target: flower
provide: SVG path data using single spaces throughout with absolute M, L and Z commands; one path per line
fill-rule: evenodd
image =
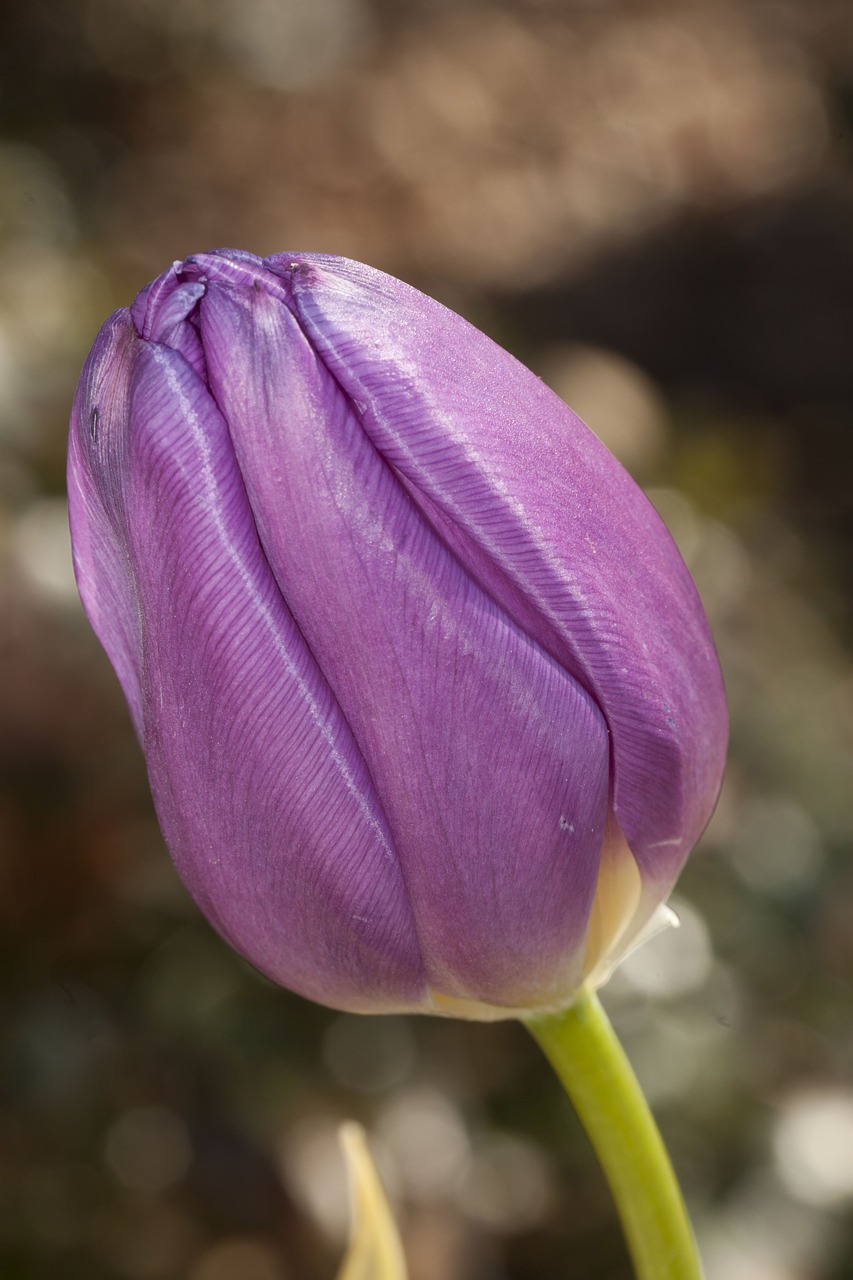
M 421 293 L 362 264 L 312 253 L 258 257 L 230 250 L 197 254 L 170 268 L 104 325 L 85 364 L 72 415 L 69 466 L 70 513 L 76 570 L 84 606 L 120 678 L 145 755 L 158 817 L 181 876 L 211 922 L 254 966 L 296 992 L 338 1008 L 368 1011 L 441 1011 L 488 1017 L 566 1006 L 584 981 L 598 981 L 662 904 L 716 802 L 725 751 L 726 711 L 719 667 L 696 589 L 660 518 L 605 447 L 540 380 L 468 323 Z

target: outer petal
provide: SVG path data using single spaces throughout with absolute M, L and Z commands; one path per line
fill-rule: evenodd
M 228 422 L 260 535 L 280 590 L 341 706 L 379 793 L 402 865 L 430 984 L 442 996 L 512 1007 L 563 1001 L 580 980 L 586 928 L 595 887 L 608 804 L 608 743 L 605 725 L 592 699 L 482 591 L 435 532 L 365 433 L 357 416 L 283 302 L 244 270 L 203 257 L 195 261 L 209 283 L 198 312 L 212 390 Z
M 129 415 L 130 385 L 140 345 L 128 312 L 120 309 L 104 324 L 84 364 L 72 411 L 68 464 L 69 516 L 77 581 L 86 611 L 116 671 L 125 694 L 137 732 L 141 733 L 142 711 L 138 664 L 140 647 L 139 614 L 132 574 L 127 558 L 124 516 L 124 485 L 127 472 L 128 442 L 124 428 Z M 92 457 L 101 457 L 100 465 L 93 470 Z
M 123 315 L 105 330 L 75 412 L 69 477 L 80 587 L 92 621 L 117 665 L 135 710 L 161 825 L 182 876 L 213 923 L 254 964 L 280 982 L 315 999 L 351 1009 L 396 1009 L 422 1006 L 427 993 L 413 922 L 390 832 L 358 749 L 274 583 L 260 546 L 224 421 L 203 384 L 183 357 L 163 346 L 131 338 Z M 100 430 L 86 430 L 96 415 Z
M 600 706 L 612 736 L 614 810 L 653 896 L 665 893 L 708 818 L 719 788 L 726 740 L 726 711 L 719 668 L 696 589 L 665 527 L 637 487 L 590 431 L 531 373 L 460 318 L 403 283 L 356 263 L 310 255 L 279 255 L 266 261 L 290 286 L 294 310 L 310 342 L 355 405 L 366 433 L 469 573 L 527 633 L 580 680 Z

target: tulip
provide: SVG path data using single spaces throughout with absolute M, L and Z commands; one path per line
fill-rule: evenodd
M 86 362 L 73 409 L 69 459 L 70 512 L 77 578 L 85 609 L 119 676 L 146 758 L 157 815 L 180 874 L 208 919 L 253 965 L 286 987 L 331 1006 L 354 1011 L 421 1011 L 499 1017 L 566 1007 L 582 986 L 599 982 L 654 918 L 709 817 L 719 788 L 726 737 L 725 702 L 717 659 L 696 589 L 665 527 L 645 497 L 590 430 L 534 375 L 464 320 L 402 282 L 355 262 L 313 253 L 259 257 L 231 250 L 198 254 L 174 265 L 105 323 Z

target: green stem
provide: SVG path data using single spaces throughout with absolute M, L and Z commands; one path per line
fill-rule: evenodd
M 570 1008 L 558 1014 L 526 1020 L 526 1025 L 550 1061 L 572 1101 L 603 1168 L 619 1212 L 638 1280 L 701 1280 L 701 1266 L 686 1209 L 665 1148 L 647 1102 L 625 1054 L 595 993 L 583 993 Z

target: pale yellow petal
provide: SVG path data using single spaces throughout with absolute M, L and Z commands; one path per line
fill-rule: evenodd
M 396 1225 L 368 1147 L 364 1130 L 353 1121 L 340 1126 L 340 1140 L 346 1159 L 350 1180 L 353 1214 L 349 1247 L 336 1280 L 406 1280 L 406 1265 Z
M 589 920 L 584 965 L 584 986 L 589 990 L 594 990 L 605 984 L 619 963 L 645 942 L 665 928 L 678 925 L 678 918 L 668 905 L 644 898 L 642 880 L 639 869 L 615 817 L 611 812 L 601 856 L 598 882 Z

